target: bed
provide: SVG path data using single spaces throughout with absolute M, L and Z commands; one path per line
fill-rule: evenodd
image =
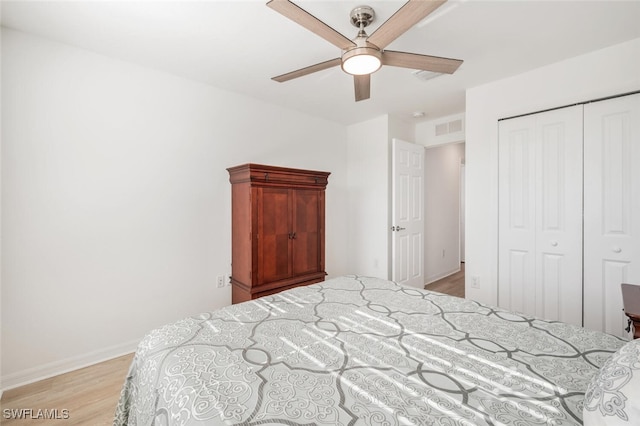
M 617 337 L 559 322 L 536 319 L 468 300 L 399 285 L 386 280 L 356 276 L 346 276 L 190 317 L 151 331 L 140 343 L 125 382 L 116 411 L 114 425 L 269 424 L 310 425 L 582 425 L 584 396 L 606 361 L 627 343 Z M 593 407 L 608 398 L 601 392 L 590 392 Z

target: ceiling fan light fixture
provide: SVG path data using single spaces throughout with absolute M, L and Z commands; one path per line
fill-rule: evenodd
M 342 68 L 346 73 L 354 75 L 363 75 L 372 74 L 380 68 L 382 64 L 380 51 L 370 47 L 356 47 L 345 52 L 342 56 Z

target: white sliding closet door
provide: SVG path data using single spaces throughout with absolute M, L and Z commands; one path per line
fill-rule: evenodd
M 621 283 L 631 283 L 640 284 L 640 94 L 636 94 L 597 102 L 585 105 L 584 183 L 585 187 L 584 202 L 584 238 L 585 242 L 584 263 L 585 327 L 625 337 L 626 320 L 622 310 Z
M 502 121 L 499 124 L 499 256 L 498 301 L 500 307 L 547 319 L 582 325 L 582 106 L 575 106 Z

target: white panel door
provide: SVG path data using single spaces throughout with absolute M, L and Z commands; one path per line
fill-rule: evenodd
M 501 307 L 547 319 L 564 321 L 578 325 L 582 323 L 582 106 L 577 106 L 501 121 L 499 125 L 499 255 L 498 302 Z
M 575 106 L 537 114 L 536 133 L 536 256 L 536 315 L 545 319 L 558 320 L 578 325 L 583 324 L 582 285 L 582 262 L 583 236 L 582 227 L 583 129 L 582 122 L 583 106 Z
M 392 144 L 392 186 L 393 190 L 392 199 L 392 279 L 396 282 L 419 288 L 424 287 L 424 157 L 424 146 L 393 139 Z
M 499 247 L 498 259 L 499 263 L 498 284 L 498 306 L 518 312 L 535 314 L 535 148 L 535 116 L 526 116 L 515 119 L 500 121 L 499 126 Z
M 626 320 L 622 310 L 621 283 L 631 283 L 640 284 L 640 94 L 585 104 L 585 172 L 584 177 L 585 193 L 584 197 L 585 209 L 584 289 L 585 299 L 585 327 L 625 337 Z

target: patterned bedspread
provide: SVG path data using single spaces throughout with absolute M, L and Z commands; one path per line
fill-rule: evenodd
M 539 320 L 462 299 L 403 286 L 381 279 L 347 276 L 191 317 L 152 331 L 141 341 L 123 388 L 114 425 L 268 424 L 375 425 L 581 425 L 585 389 L 599 368 L 624 342 L 613 336 L 562 323 Z

